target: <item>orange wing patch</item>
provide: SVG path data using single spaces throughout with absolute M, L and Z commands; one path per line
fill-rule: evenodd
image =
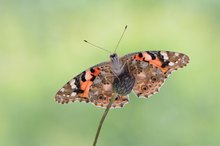
M 152 56 L 146 52 L 142 52 L 137 54 L 134 56 L 135 61 L 136 60 L 141 61 L 146 61 L 155 66 L 161 69 L 164 73 L 167 72 L 168 68 L 167 67 L 163 67 L 163 63 L 161 61 L 158 57 L 152 58 Z
M 79 96 L 87 98 L 89 97 L 89 90 L 91 86 L 92 85 L 95 78 L 97 76 L 100 74 L 100 70 L 97 66 L 96 68 L 92 68 L 89 70 L 85 72 L 86 73 L 82 75 L 82 80 L 80 82 L 80 90 L 83 92 L 79 94 Z
M 162 62 L 157 58 L 154 60 L 150 60 L 149 63 L 161 69 L 164 73 L 167 72 L 168 68 L 169 67 L 162 67 Z
M 90 87 L 91 86 L 93 82 L 89 80 L 85 82 L 81 81 L 80 84 L 80 88 L 83 92 L 84 93 L 80 93 L 79 96 L 88 98 L 89 94 L 88 96 Z

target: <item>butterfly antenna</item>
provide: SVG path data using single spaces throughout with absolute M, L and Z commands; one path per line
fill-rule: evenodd
M 113 53 L 108 50 L 96 45 L 92 43 L 87 41 L 88 40 L 85 40 L 83 41 L 95 47 L 107 52 L 111 54 Z
M 122 34 L 118 42 L 114 51 L 114 53 L 115 53 L 120 43 L 121 39 L 122 39 L 127 28 L 127 25 L 126 25 Z

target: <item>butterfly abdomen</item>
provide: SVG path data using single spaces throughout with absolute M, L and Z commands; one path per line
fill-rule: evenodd
M 129 94 L 132 90 L 134 86 L 135 82 L 135 77 L 127 71 L 124 72 L 120 75 L 114 79 L 113 84 L 113 88 L 115 92 L 121 95 L 125 95 Z

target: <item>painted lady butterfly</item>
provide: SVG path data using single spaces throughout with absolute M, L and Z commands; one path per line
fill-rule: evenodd
M 106 108 L 111 99 L 116 92 L 117 96 L 111 107 L 112 108 L 119 107 L 123 107 L 129 101 L 128 97 L 130 92 L 133 90 L 138 97 L 141 96 L 146 97 L 146 98 L 158 92 L 165 80 L 173 71 L 183 67 L 187 65 L 189 61 L 189 57 L 186 55 L 181 53 L 166 51 L 146 51 L 142 52 L 132 53 L 119 58 L 115 53 L 110 55 L 110 61 L 101 63 L 90 68 L 75 77 L 65 84 L 56 94 L 55 99 L 58 103 L 63 103 L 61 104 L 78 101 L 81 102 L 92 103 L 97 106 Z

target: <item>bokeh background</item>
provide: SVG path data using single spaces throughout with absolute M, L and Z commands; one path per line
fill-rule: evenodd
M 101 108 L 97 108 L 90 104 L 78 103 L 61 105 L 54 102 L 54 95 L 68 80 L 89 67 L 103 61 L 109 60 L 109 54 L 82 42 L 86 39 L 109 50 L 113 51 L 126 24 L 128 29 L 117 51 L 120 56 L 128 53 L 143 50 L 167 50 L 181 52 L 190 56 L 191 60 L 190 64 L 185 68 L 173 73 L 162 88 L 159 93 L 148 99 L 138 99 L 132 92 L 130 96 L 130 102 L 122 109 L 111 110 L 105 122 L 97 146 L 203 146 L 220 146 L 220 140 L 220 71 L 219 67 L 220 59 L 220 0 L 214 0 L 156 0 L 135 1 L 129 0 L 116 0 L 110 1 L 86 0 L 0 0 L 0 105 L 0 146 L 88 146 L 92 144 L 100 118 L 104 110 Z

